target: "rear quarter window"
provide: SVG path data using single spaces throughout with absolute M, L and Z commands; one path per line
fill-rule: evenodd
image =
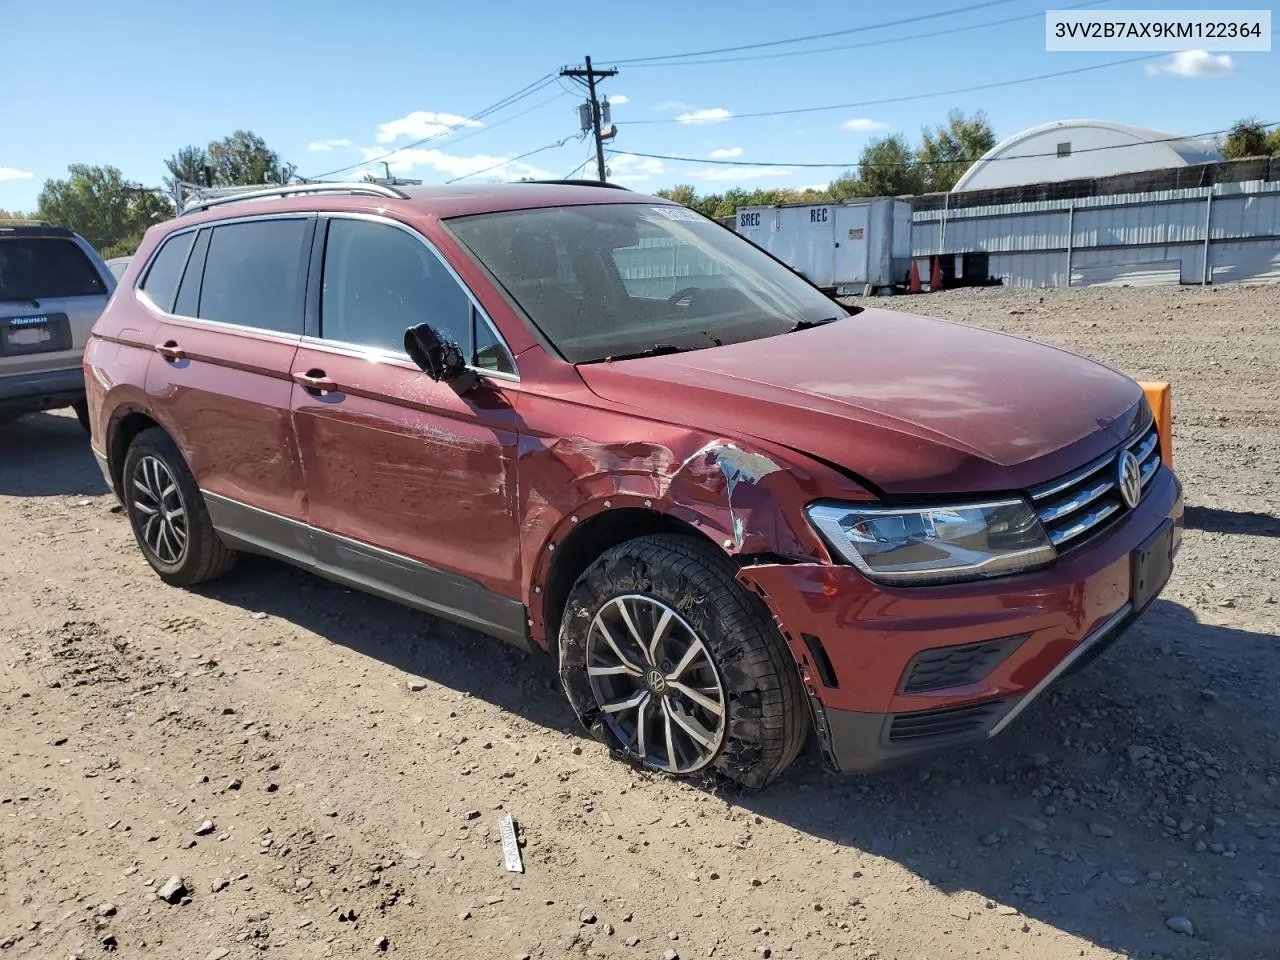
M 106 295 L 106 283 L 84 251 L 71 239 L 56 237 L 0 237 L 0 300 L 42 300 L 55 298 Z
M 141 286 L 142 290 L 155 305 L 167 313 L 172 313 L 179 283 L 195 236 L 194 230 L 165 239 L 151 264 Z

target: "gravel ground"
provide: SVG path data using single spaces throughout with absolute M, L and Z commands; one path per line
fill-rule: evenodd
M 40 414 L 0 429 L 0 956 L 52 958 L 101 954 L 195 959 L 393 954 L 408 957 L 771 957 L 930 960 L 945 957 L 1274 958 L 1280 938 L 1280 696 L 1276 694 L 1280 577 L 1280 287 L 1174 290 L 960 291 L 880 303 L 964 320 L 1077 348 L 1136 376 L 1174 382 L 1175 461 L 1187 484 L 1189 530 L 1172 585 L 1139 626 L 1090 671 L 1046 696 L 997 742 L 872 777 L 840 778 L 823 773 L 811 749 L 781 784 L 761 793 L 659 779 L 629 769 L 579 734 L 545 664 L 500 644 L 263 560 L 195 593 L 166 588 L 148 570 L 97 474 L 80 428 L 70 416 Z M 520 828 L 525 873 L 504 871 L 496 824 L 508 812 Z

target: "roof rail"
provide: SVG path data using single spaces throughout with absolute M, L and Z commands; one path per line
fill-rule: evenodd
M 184 206 L 178 216 L 209 209 L 214 206 L 250 200 L 324 193 L 377 196 L 406 200 L 409 196 L 402 191 L 383 184 L 364 182 L 324 182 L 266 186 L 259 188 L 248 188 L 239 193 L 197 200 Z
M 619 184 L 589 179 L 550 179 L 548 180 L 540 180 L 518 181 L 516 182 L 543 184 L 570 185 L 612 189 L 632 192 L 627 188 Z

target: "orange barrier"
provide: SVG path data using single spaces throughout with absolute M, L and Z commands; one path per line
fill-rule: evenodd
M 1166 466 L 1171 468 L 1173 455 L 1172 432 L 1171 390 L 1169 382 L 1157 381 L 1155 382 L 1140 382 L 1153 412 L 1158 431 L 1163 460 Z

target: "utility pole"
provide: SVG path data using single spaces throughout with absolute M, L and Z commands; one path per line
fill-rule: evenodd
M 603 115 L 600 103 L 597 98 L 596 89 L 596 80 L 615 76 L 619 72 L 615 69 L 601 70 L 593 69 L 590 56 L 585 56 L 585 69 L 565 68 L 560 71 L 560 76 L 569 77 L 586 82 L 589 98 L 590 119 L 596 147 L 598 179 L 602 182 L 606 182 L 606 174 L 604 154 L 604 141 L 616 135 L 616 131 L 610 123 L 607 129 L 602 129 L 602 119 L 607 123 L 609 118 Z

